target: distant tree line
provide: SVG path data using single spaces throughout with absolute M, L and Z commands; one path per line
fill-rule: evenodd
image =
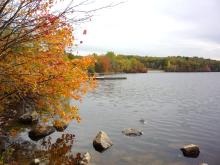
M 117 55 L 113 52 L 109 52 L 104 55 L 99 55 L 95 54 L 95 53 L 91 55 L 95 60 L 96 61 L 94 66 L 89 67 L 89 72 L 92 73 L 146 73 L 147 71 L 147 69 L 145 65 L 136 57 L 127 56 L 121 55 Z M 81 58 L 81 56 L 77 56 L 70 54 L 68 55 L 70 59 L 77 58 Z
M 207 59 L 196 57 L 185 57 L 177 56 L 174 56 L 170 57 L 137 57 L 140 61 L 142 63 L 146 66 L 144 67 L 155 69 L 159 69 L 163 70 L 167 72 L 219 72 L 220 70 L 220 61 L 215 60 Z
M 99 55 L 95 54 L 91 55 L 95 58 L 96 61 L 95 66 L 89 68 L 89 72 L 92 73 L 107 73 L 111 72 L 118 73 L 122 72 L 125 73 L 145 73 L 150 69 L 159 70 L 163 70 L 167 72 L 220 72 L 220 61 L 195 57 L 169 56 L 171 57 L 152 57 L 148 56 L 124 55 L 117 55 L 113 52 L 108 52 L 104 55 Z M 75 56 L 69 55 L 70 58 L 80 58 L 80 56 Z

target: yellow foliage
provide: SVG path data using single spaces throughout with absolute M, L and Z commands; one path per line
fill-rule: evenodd
M 6 57 L 0 59 L 0 110 L 3 110 L 10 103 L 17 102 L 26 98 L 27 97 L 32 99 L 36 104 L 38 109 L 41 112 L 47 113 L 47 117 L 52 119 L 57 116 L 68 121 L 72 119 L 80 120 L 77 107 L 70 105 L 70 100 L 79 100 L 84 93 L 94 86 L 93 78 L 89 77 L 87 71 L 89 66 L 94 64 L 94 59 L 89 57 L 85 57 L 81 59 L 76 59 L 70 60 L 65 53 L 65 49 L 73 44 L 74 39 L 72 33 L 72 27 L 67 24 L 63 25 L 64 21 L 61 19 L 57 19 L 48 26 L 43 26 L 35 31 L 37 37 L 27 42 L 21 43 L 19 46 L 8 49 Z M 1 40 L 0 45 L 1 46 L 8 41 Z M 44 6 L 42 7 L 46 8 L 49 6 Z

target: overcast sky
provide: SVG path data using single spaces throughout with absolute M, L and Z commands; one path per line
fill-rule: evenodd
M 113 51 L 117 53 L 128 54 L 148 55 L 155 56 L 171 56 L 175 55 L 188 56 L 198 56 L 215 59 L 220 59 L 220 0 L 127 0 L 125 3 L 113 8 L 100 11 L 93 17 L 91 22 L 81 25 L 79 29 L 75 31 L 76 38 L 84 41 L 77 49 L 80 54 L 95 53 L 104 53 L 108 51 Z M 112 0 L 96 0 L 96 5 L 98 6 L 100 2 L 108 3 Z M 87 35 L 79 35 L 82 34 L 83 29 L 87 29 Z

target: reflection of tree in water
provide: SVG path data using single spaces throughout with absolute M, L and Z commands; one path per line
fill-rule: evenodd
M 27 141 L 18 143 L 19 144 L 13 144 L 13 146 L 9 151 L 5 151 L 2 158 L 5 160 L 3 160 L 3 165 L 4 163 L 16 165 L 21 165 L 30 164 L 31 161 L 35 158 L 36 158 L 40 159 L 43 164 L 56 165 L 77 165 L 81 159 L 81 154 L 79 153 L 75 155 L 71 152 L 72 147 L 74 142 L 75 135 L 71 134 L 62 134 L 61 138 L 57 138 L 55 142 L 52 142 L 52 138 L 48 137 L 42 140 L 41 144 L 41 149 L 37 149 L 37 147 L 33 144 Z M 0 165 L 1 165 L 1 159 L 0 161 Z
M 100 97 L 100 95 L 106 97 L 104 96 L 112 97 L 114 90 L 115 91 L 120 92 L 120 90 L 116 90 L 115 88 L 119 87 L 116 85 L 120 84 L 117 82 L 118 84 L 114 83 L 116 82 L 109 81 L 102 81 L 98 83 L 99 87 L 98 89 L 97 87 L 94 91 L 90 92 L 93 93 L 95 95 L 95 99 L 97 96 Z M 113 96 L 114 98 L 115 96 L 115 95 Z
M 49 137 L 43 140 L 41 145 L 42 145 L 43 150 L 39 151 L 42 157 L 46 156 L 46 158 L 45 158 L 48 162 L 49 165 L 59 165 L 63 164 L 68 165 L 73 165 L 78 164 L 81 158 L 81 154 L 79 153 L 74 156 L 71 152 L 75 136 L 76 135 L 70 134 L 62 134 L 61 138 L 58 138 L 55 143 L 52 143 L 51 140 L 52 140 L 51 137 Z M 37 152 L 36 154 L 38 155 Z

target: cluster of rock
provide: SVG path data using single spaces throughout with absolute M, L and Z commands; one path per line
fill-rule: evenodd
M 62 131 L 66 129 L 68 125 L 64 123 L 66 122 L 61 122 L 61 125 L 57 126 L 50 126 L 37 124 L 29 133 L 29 137 L 33 140 L 38 140 L 47 136 L 51 134 L 56 131 Z M 109 137 L 104 131 L 100 131 L 96 136 L 93 141 L 93 146 L 96 151 L 101 152 L 105 151 L 113 145 L 113 143 Z M 192 144 L 188 144 L 190 145 L 186 145 L 181 148 L 180 149 L 185 157 L 190 157 L 194 158 L 198 157 L 200 153 L 199 146 Z M 19 121 L 25 124 L 34 124 L 38 123 L 39 119 L 39 117 L 38 112 L 34 111 L 32 112 L 23 114 L 19 119 Z M 132 128 L 127 128 L 122 131 L 123 134 L 127 136 L 140 136 L 144 133 L 140 130 Z M 79 161 L 79 165 L 85 165 L 89 164 L 91 157 L 91 156 L 88 152 L 83 155 L 83 156 L 81 160 Z M 144 124 L 146 123 L 146 122 L 143 118 L 139 121 Z M 38 159 L 37 161 L 36 159 L 34 164 L 38 164 Z M 201 164 L 204 165 L 208 165 L 205 163 Z M 0 146 L 2 145 L 1 143 Z
M 108 136 L 104 131 L 100 131 L 96 136 L 93 141 L 93 145 L 96 151 L 101 152 L 103 152 L 112 146 L 113 144 L 109 137 Z M 29 134 L 30 138 L 34 140 L 38 140 L 40 139 L 47 134 L 48 135 L 55 131 L 55 128 L 50 126 L 42 127 L 36 126 Z M 91 156 L 89 152 L 86 152 L 81 158 L 78 162 L 78 164 L 76 165 L 88 165 L 90 164 Z M 40 165 L 42 164 L 40 160 L 41 159 L 34 159 L 31 163 L 31 165 Z
M 96 136 L 93 141 L 93 145 L 96 151 L 102 152 L 109 148 L 113 145 L 113 142 L 111 141 L 109 137 L 104 131 L 100 131 Z M 128 128 L 128 129 L 123 130 L 122 133 L 127 136 L 139 136 L 143 135 L 143 132 L 140 130 L 132 128 Z
M 106 133 L 102 131 L 100 131 L 97 135 L 93 141 L 93 145 L 96 151 L 102 152 L 104 151 L 113 145 L 112 141 L 110 139 Z M 186 145 L 181 148 L 180 149 L 185 157 L 197 158 L 199 156 L 200 152 L 199 146 L 194 144 L 188 144 L 190 145 Z M 127 128 L 122 131 L 123 134 L 127 136 L 139 136 L 143 135 L 143 132 L 140 130 L 132 128 Z M 208 165 L 205 163 L 201 164 L 204 165 Z
M 104 131 L 100 131 L 96 136 L 94 140 L 93 141 L 93 145 L 96 151 L 102 152 L 106 150 L 112 146 L 113 144 L 109 137 L 108 136 Z M 184 153 L 182 154 L 186 157 L 188 157 L 195 158 L 199 156 L 200 152 L 199 146 L 194 144 L 184 145 L 180 150 Z M 140 130 L 132 128 L 127 128 L 122 131 L 123 134 L 127 136 L 139 136 L 143 135 L 143 132 Z M 209 164 L 203 163 L 200 165 L 207 165 Z
M 67 127 L 68 126 L 64 121 L 60 121 L 60 124 L 58 125 L 49 126 L 49 125 L 40 124 L 38 123 L 40 118 L 40 115 L 35 111 L 31 111 L 33 112 L 29 112 L 25 113 L 19 117 L 19 122 L 23 123 L 24 124 L 36 124 L 36 126 L 29 132 L 29 136 L 31 139 L 36 141 L 41 139 L 55 132 L 56 131 L 60 132 L 64 131 Z

